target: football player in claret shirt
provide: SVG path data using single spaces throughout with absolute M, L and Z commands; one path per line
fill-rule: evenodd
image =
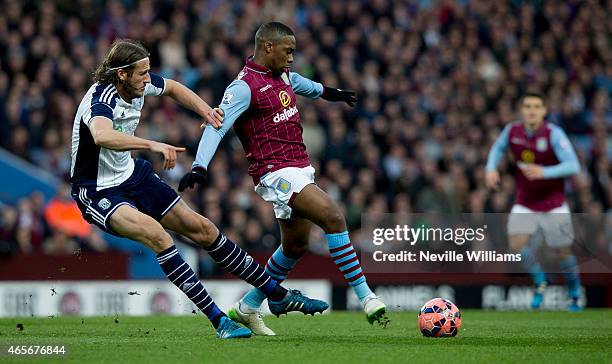
M 532 302 L 532 308 L 538 309 L 542 303 L 544 290 L 547 284 L 545 272 L 528 246 L 529 238 L 537 231 L 542 234 L 547 245 L 556 255 L 560 270 L 564 272 L 565 279 L 571 303 L 569 308 L 572 312 L 581 310 L 578 301 L 580 297 L 580 279 L 576 259 L 571 250 L 574 234 L 569 207 L 565 200 L 564 179 L 578 173 L 580 168 L 578 160 L 571 144 L 563 130 L 559 127 L 545 120 L 546 108 L 543 96 L 537 93 L 526 93 L 521 100 L 521 112 L 523 120 L 508 124 L 503 130 L 490 150 L 486 167 L 486 185 L 494 190 L 498 188 L 500 177 L 496 168 L 508 148 L 517 167 L 515 176 L 517 189 L 515 203 L 511 210 L 508 222 L 508 230 L 510 249 L 521 253 L 524 266 L 534 279 L 535 291 Z
M 355 93 L 321 85 L 289 70 L 296 47 L 294 32 L 282 23 L 272 22 L 261 25 L 255 36 L 255 55 L 246 59 L 246 64 L 235 79 L 226 89 L 220 107 L 224 114 L 224 122 L 222 128 L 206 127 L 202 136 L 192 171 L 184 176 L 179 186 L 179 191 L 205 181 L 207 168 L 222 138 L 232 126 L 243 146 L 250 165 L 248 171 L 254 182 L 255 190 L 264 200 L 272 203 L 281 232 L 281 245 L 268 260 L 266 267 L 267 272 L 278 280 L 284 280 L 299 259 L 307 250 L 310 229 L 314 222 L 324 230 L 331 257 L 361 302 L 369 322 L 386 323 L 386 306 L 369 288 L 349 236 L 345 219 L 339 207 L 328 195 L 315 184 L 315 169 L 311 166 L 302 137 L 302 129 L 299 112 L 296 103 L 296 95 L 346 103 L 353 107 L 357 101 Z M 259 290 L 254 289 L 244 296 L 229 313 L 231 317 L 248 326 L 257 335 L 274 335 L 273 331 L 266 327 L 259 313 L 260 307 L 265 297 Z

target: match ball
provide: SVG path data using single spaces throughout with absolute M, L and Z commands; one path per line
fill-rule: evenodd
M 418 316 L 418 323 L 419 329 L 424 336 L 429 337 L 449 337 L 456 336 L 461 326 L 461 314 L 456 305 L 447 299 L 439 298 L 434 298 L 423 305 Z

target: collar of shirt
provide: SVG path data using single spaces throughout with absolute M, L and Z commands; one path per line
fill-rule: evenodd
M 544 129 L 546 127 L 547 121 L 545 120 L 543 120 L 540 126 L 536 129 L 532 131 L 525 126 L 524 121 L 522 125 L 527 137 L 531 138 L 532 136 L 540 134 Z
M 248 56 L 246 62 L 246 66 L 251 69 L 258 72 L 267 74 L 272 73 L 270 69 L 264 66 L 258 64 L 253 61 L 253 56 Z

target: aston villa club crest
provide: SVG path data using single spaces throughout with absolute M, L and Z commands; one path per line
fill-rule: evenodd
M 284 193 L 288 193 L 290 191 L 291 187 L 291 183 L 288 181 L 282 178 L 280 178 L 277 184 L 277 189 L 280 191 Z
M 545 137 L 541 137 L 536 140 L 536 150 L 540 152 L 542 152 L 546 151 L 548 147 L 548 143 L 546 138 Z

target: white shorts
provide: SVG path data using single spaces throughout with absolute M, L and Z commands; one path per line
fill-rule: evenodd
M 294 194 L 300 193 L 306 185 L 314 183 L 314 179 L 315 169 L 311 166 L 301 168 L 295 167 L 283 168 L 269 173 L 261 177 L 259 184 L 255 188 L 255 192 L 259 195 L 266 201 L 273 203 L 275 215 L 277 219 L 287 219 L 291 218 L 292 209 L 289 205 L 290 200 Z
M 565 202 L 563 205 L 547 212 L 536 212 L 522 205 L 516 204 L 512 207 L 509 217 L 507 227 L 508 235 L 521 234 L 527 234 L 531 235 L 541 230 L 546 243 L 550 247 L 566 247 L 571 245 L 574 239 L 574 233 L 570 211 L 568 206 Z

